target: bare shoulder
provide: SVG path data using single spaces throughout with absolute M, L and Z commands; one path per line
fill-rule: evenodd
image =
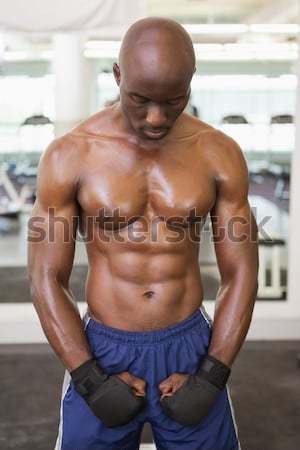
M 43 170 L 47 169 L 48 174 L 59 175 L 62 171 L 66 178 L 76 170 L 76 166 L 80 166 L 83 150 L 82 142 L 70 133 L 66 133 L 66 134 L 53 140 L 42 154 L 39 165 L 39 169 Z
M 67 134 L 52 141 L 43 153 L 39 162 L 37 181 L 37 199 L 42 203 L 46 205 L 58 204 L 62 204 L 75 198 L 76 193 L 80 178 L 81 171 L 82 147 L 74 137 L 69 132 Z
M 236 141 L 226 134 L 219 130 L 198 120 L 197 147 L 197 153 L 202 165 L 206 167 L 206 172 L 214 179 L 217 191 L 218 199 L 225 199 L 230 202 L 242 204 L 246 201 L 249 187 L 249 182 L 248 171 L 246 161 L 242 150 Z
M 89 155 L 93 148 L 93 144 L 97 141 L 97 147 L 101 141 L 101 139 L 110 134 L 109 127 L 113 130 L 110 107 L 92 116 L 82 122 L 77 126 L 62 136 L 52 141 L 42 155 L 39 165 L 38 178 L 38 187 L 47 179 L 51 186 L 67 190 L 78 188 L 83 173 L 85 169 L 86 165 L 90 164 L 89 159 Z
M 233 179 L 242 179 L 248 177 L 248 173 L 246 161 L 242 150 L 237 142 L 232 138 L 218 129 L 206 124 L 201 124 L 199 127 L 199 138 L 198 140 L 199 146 L 204 152 L 206 157 L 206 161 L 211 169 L 215 176 L 216 180 L 221 180 L 230 177 Z
M 244 159 L 242 150 L 237 142 L 231 137 L 220 130 L 213 128 L 209 136 L 211 140 L 211 145 L 213 150 L 221 155 L 228 160 L 233 158 Z
M 51 143 L 43 154 L 43 158 L 54 163 L 59 161 L 62 164 L 69 164 L 69 162 L 73 168 L 77 164 L 81 165 L 84 157 L 95 138 L 101 138 L 101 136 L 105 136 L 105 132 L 107 129 L 107 125 L 110 121 L 108 111 L 104 110 L 93 115 L 81 122 L 67 133 L 51 142 Z
M 244 172 L 246 168 L 246 162 L 242 150 L 236 141 L 226 134 L 207 123 L 195 117 L 185 114 L 184 121 L 184 128 L 188 135 L 192 135 L 196 137 L 197 141 L 197 150 L 202 162 L 206 164 L 208 169 L 211 168 L 219 175 L 223 172 L 231 172 L 234 167 L 236 171 L 239 169 Z

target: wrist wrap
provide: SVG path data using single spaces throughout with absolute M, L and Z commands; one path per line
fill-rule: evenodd
M 75 386 L 76 390 L 81 396 L 85 398 L 88 396 L 93 394 L 103 382 L 107 380 L 108 375 L 103 372 L 99 367 L 95 359 L 90 359 L 74 370 L 70 374 L 73 382 Z
M 204 378 L 209 382 L 221 390 L 225 387 L 231 372 L 231 369 L 226 365 L 217 359 L 210 355 L 206 355 L 202 361 L 197 375 L 198 375 Z

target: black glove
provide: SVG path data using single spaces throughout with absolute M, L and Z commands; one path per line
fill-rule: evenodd
M 103 423 L 107 427 L 115 427 L 127 424 L 143 409 L 146 403 L 145 398 L 140 396 L 135 396 L 129 385 L 115 375 L 109 376 L 99 368 L 95 359 L 91 359 L 81 365 L 70 373 L 73 382 L 76 390 L 85 400 L 93 412 Z
M 210 355 L 204 357 L 197 375 L 190 375 L 181 387 L 171 396 L 165 396 L 161 402 L 164 413 L 175 421 L 187 426 L 197 426 L 208 413 L 212 407 L 221 391 L 225 387 L 231 371 L 231 369 L 220 361 Z

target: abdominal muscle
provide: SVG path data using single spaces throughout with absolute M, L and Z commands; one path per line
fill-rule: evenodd
M 113 251 L 105 254 L 88 250 L 89 261 L 90 265 L 86 286 L 86 297 L 91 318 L 108 326 L 129 331 L 143 331 L 159 329 L 181 322 L 194 312 L 201 306 L 203 294 L 197 255 L 190 257 L 190 252 L 148 254 L 144 252 L 128 251 Z

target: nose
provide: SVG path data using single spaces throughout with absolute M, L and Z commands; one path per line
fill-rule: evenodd
M 148 108 L 146 119 L 147 125 L 152 128 L 159 128 L 164 126 L 166 122 L 166 115 L 164 111 L 163 112 L 163 108 L 157 105 L 154 105 Z

